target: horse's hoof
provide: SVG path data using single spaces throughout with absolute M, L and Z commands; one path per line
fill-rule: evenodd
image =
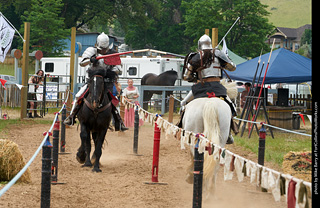
M 81 164 L 85 163 L 86 154 L 85 153 L 81 153 L 78 151 L 76 155 L 76 157 L 77 161 Z
M 90 167 L 94 166 L 90 163 L 85 163 L 85 164 L 80 167 Z
M 101 172 L 103 171 L 99 168 L 94 168 L 93 167 L 92 172 Z

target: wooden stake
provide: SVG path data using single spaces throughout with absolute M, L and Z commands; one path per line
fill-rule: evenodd
M 24 39 L 23 50 L 22 69 L 22 85 L 23 87 L 21 89 L 21 106 L 20 119 L 26 118 L 27 114 L 27 103 L 28 83 L 28 66 L 29 54 L 29 50 L 30 30 L 30 24 L 29 22 L 25 22 L 24 25 Z
M 74 79 L 74 72 L 75 56 L 75 46 L 76 42 L 75 44 L 76 38 L 76 27 L 72 27 L 71 30 L 71 45 L 70 49 L 71 47 L 70 64 L 70 91 L 73 92 L 74 92 L 73 85 L 74 85 L 74 81 L 77 81 L 75 80 Z M 70 98 L 69 100 L 74 100 Z
M 212 28 L 212 47 L 215 48 L 218 44 L 218 28 Z

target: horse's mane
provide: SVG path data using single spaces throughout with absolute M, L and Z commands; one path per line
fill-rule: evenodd
M 94 66 L 96 67 L 91 67 L 88 69 L 88 73 L 89 77 L 90 78 L 95 75 L 99 75 L 105 77 L 103 78 L 108 78 L 112 80 L 115 80 L 118 76 L 115 71 L 107 70 L 103 67 L 99 66 Z

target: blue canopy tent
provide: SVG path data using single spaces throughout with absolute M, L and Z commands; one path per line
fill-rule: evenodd
M 286 83 L 299 83 L 311 81 L 312 79 L 311 63 L 312 63 L 311 59 L 305 57 L 285 49 L 281 48 L 272 52 L 270 61 L 269 66 L 265 80 L 265 84 Z M 240 81 L 248 82 L 252 82 L 256 69 L 259 57 L 255 58 L 245 62 L 238 65 L 235 71 L 231 72 L 227 72 L 232 79 Z M 261 76 L 259 83 L 262 83 L 263 76 L 264 76 L 270 52 L 261 56 L 261 61 L 257 75 L 256 80 L 257 81 L 261 68 L 263 61 L 265 64 Z

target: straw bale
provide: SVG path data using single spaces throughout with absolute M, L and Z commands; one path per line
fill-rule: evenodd
M 312 156 L 311 151 L 303 152 L 297 152 L 289 151 L 284 157 L 282 168 L 284 173 L 287 173 L 295 177 L 303 180 L 309 182 L 311 182 L 312 178 Z
M 9 140 L 5 139 L 0 139 L 0 181 L 9 181 L 25 166 L 25 162 L 23 157 L 19 149 L 17 144 Z M 31 175 L 29 169 L 27 169 L 27 171 L 22 175 L 18 181 L 18 182 L 22 182 L 26 183 L 31 182 Z

